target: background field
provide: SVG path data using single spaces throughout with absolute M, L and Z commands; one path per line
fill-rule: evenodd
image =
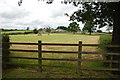
M 10 36 L 11 42 L 38 42 L 38 40 L 40 40 L 44 42 L 58 42 L 56 43 L 60 42 L 64 43 L 63 42 L 67 43 L 65 42 L 70 43 L 78 43 L 78 41 L 82 41 L 83 43 L 87 43 L 94 44 L 98 43 L 99 37 L 100 36 L 94 36 L 86 35 L 74 34 L 76 35 L 69 33 L 53 33 L 49 35 L 47 34 L 42 34 L 42 36 L 39 36 L 36 34 L 20 35 L 12 35 Z

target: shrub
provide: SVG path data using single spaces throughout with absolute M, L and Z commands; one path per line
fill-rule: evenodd
M 104 52 L 110 52 L 111 50 L 111 48 L 107 47 L 104 46 L 109 45 L 110 45 L 112 41 L 112 39 L 111 35 L 104 35 L 100 37 L 100 41 L 99 42 L 101 46 L 100 45 L 100 49 Z M 110 57 L 112 56 L 108 55 L 103 55 L 104 59 L 106 60 L 110 60 Z M 110 64 L 111 63 L 104 62 L 104 63 L 105 66 L 109 66 Z
M 102 30 L 97 30 L 98 33 L 102 33 Z
M 34 28 L 33 33 L 37 34 L 39 32 L 37 31 L 39 30 L 35 29 Z
M 105 52 L 110 52 L 110 51 L 109 47 L 103 47 L 106 45 L 110 45 L 112 41 L 112 36 L 110 35 L 102 35 L 100 38 L 99 42 L 101 46 L 100 48 Z

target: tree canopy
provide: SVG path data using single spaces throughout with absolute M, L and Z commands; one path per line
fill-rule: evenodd
M 59 26 L 55 29 L 58 29 L 67 30 L 67 27 L 63 26 Z
M 76 33 L 79 29 L 79 24 L 75 23 L 77 22 L 74 22 L 70 23 L 68 27 L 68 31 L 73 32 L 75 35 L 75 31 Z
M 97 29 L 91 24 L 91 21 L 86 21 L 84 27 L 83 26 L 83 31 L 85 30 L 89 30 L 88 31 L 91 36 L 91 32 L 92 34 L 93 30 Z

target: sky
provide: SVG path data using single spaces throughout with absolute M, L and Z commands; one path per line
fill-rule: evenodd
M 14 29 L 18 28 L 16 29 L 26 29 L 24 28 L 30 27 L 30 29 L 39 28 L 47 27 L 49 26 L 53 28 L 56 28 L 58 26 L 68 26 L 71 21 L 69 21 L 69 17 L 65 16 L 64 13 L 72 14 L 74 11 L 78 10 L 78 7 L 76 7 L 71 4 L 61 4 L 61 1 L 59 0 L 53 0 L 55 1 L 51 4 L 46 4 L 46 1 L 42 2 L 43 1 L 33 0 L 23 0 L 23 2 L 21 6 L 18 6 L 18 1 L 20 0 L 1 0 L 0 3 L 0 28 Z M 82 28 L 83 26 L 80 21 L 80 23 L 79 23 Z
M 45 1 L 39 0 L 41 1 L 35 0 L 23 0 L 23 4 L 22 2 L 21 6 L 18 6 L 18 1 L 21 1 L 19 0 L 0 0 L 0 28 L 11 29 L 26 29 L 28 27 L 31 29 L 37 28 L 37 29 L 46 27 L 50 26 L 50 27 L 55 29 L 56 28 L 59 26 L 65 26 L 67 27 L 71 22 L 70 20 L 69 22 L 69 17 L 65 16 L 64 13 L 68 13 L 70 16 L 75 10 L 76 12 L 79 8 L 80 7 L 76 7 L 71 4 L 61 4 L 61 1 L 63 0 L 54 0 L 52 4 L 46 4 L 46 0 Z M 84 25 L 80 22 L 78 23 L 80 28 L 81 29 L 82 29 Z M 101 29 L 101 30 L 105 31 L 105 28 Z

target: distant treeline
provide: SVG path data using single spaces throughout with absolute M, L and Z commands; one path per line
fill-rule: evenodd
M 3 28 L 0 30 L 5 31 L 20 31 L 24 29 L 19 30 L 21 29 L 3 29 Z

